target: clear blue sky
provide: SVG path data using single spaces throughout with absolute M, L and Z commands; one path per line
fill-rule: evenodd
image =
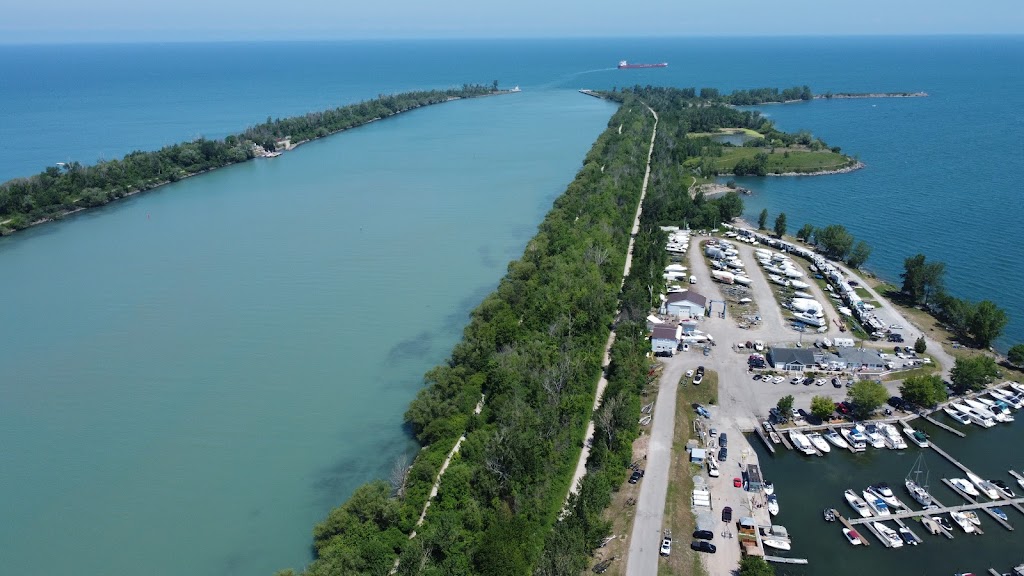
M 636 2 L 601 0 L 390 0 L 386 1 L 338 0 L 31 0 L 6 3 L 0 23 L 0 42 L 157 41 L 461 37 L 700 36 L 974 34 L 1024 34 L 1024 0 L 641 0 Z

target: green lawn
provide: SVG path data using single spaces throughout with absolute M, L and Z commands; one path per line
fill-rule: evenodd
M 717 170 L 723 173 L 729 173 L 741 159 L 751 159 L 760 152 L 768 153 L 768 159 L 766 169 L 768 173 L 802 172 L 812 172 L 837 169 L 852 165 L 853 160 L 844 155 L 825 150 L 821 151 L 812 151 L 800 149 L 788 149 L 776 148 L 773 153 L 770 148 L 743 147 L 725 147 L 721 157 L 711 158 Z M 693 159 L 688 162 L 699 163 L 700 159 Z
M 688 133 L 687 137 L 695 138 L 700 137 L 709 137 L 717 135 L 730 134 L 744 134 L 752 138 L 758 138 L 763 139 L 764 135 L 754 130 L 746 128 L 721 128 L 716 132 L 696 132 Z

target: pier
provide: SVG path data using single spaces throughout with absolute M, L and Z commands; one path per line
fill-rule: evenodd
M 956 435 L 962 438 L 966 437 L 966 434 L 961 431 L 943 423 L 936 420 L 932 418 L 930 414 L 922 414 L 921 417 L 930 423 L 946 431 Z
M 794 558 L 771 556 L 767 555 L 763 558 L 769 562 L 804 565 L 808 564 L 808 560 L 801 558 Z
M 770 452 L 774 455 L 776 451 L 774 444 L 768 437 L 765 433 L 763 427 L 759 426 L 760 427 L 755 427 L 755 431 L 764 443 Z
M 884 521 L 925 516 L 939 515 L 945 513 L 970 510 L 975 510 L 1024 503 L 1024 498 L 1017 498 L 1013 499 L 1006 499 L 989 502 L 977 502 L 952 506 L 940 506 L 924 510 L 909 510 L 888 515 L 882 517 L 874 516 L 866 518 L 859 518 L 847 521 L 853 525 L 862 524 L 880 520 Z
M 962 491 L 946 479 L 941 480 L 949 487 L 970 503 L 978 503 L 978 501 L 972 496 Z M 1008 530 L 1013 531 L 1013 527 L 1007 522 L 997 516 L 988 508 L 982 508 L 986 513 Z M 1013 503 L 1008 501 L 1006 502 L 1011 504 Z
M 846 528 L 850 530 L 856 531 L 855 527 L 851 524 L 849 520 L 843 516 L 834 509 L 832 509 L 835 515 L 843 525 Z M 871 545 L 861 534 L 862 545 L 866 547 Z M 859 534 L 861 532 L 856 532 Z

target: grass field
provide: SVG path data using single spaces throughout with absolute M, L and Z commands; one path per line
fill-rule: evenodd
M 746 128 L 721 128 L 716 132 L 698 132 L 688 133 L 687 136 L 692 138 L 701 137 L 709 137 L 717 135 L 724 135 L 743 134 L 751 138 L 759 138 L 763 139 L 765 136 L 754 130 Z
M 852 164 L 853 160 L 844 155 L 828 151 L 813 151 L 801 149 L 789 149 L 777 148 L 773 150 L 769 149 L 749 147 L 725 147 L 721 157 L 710 158 L 714 163 L 715 168 L 722 173 L 730 173 L 741 159 L 751 159 L 760 152 L 769 153 L 766 168 L 767 173 L 806 172 L 813 172 L 840 169 Z M 699 158 L 687 162 L 699 163 Z

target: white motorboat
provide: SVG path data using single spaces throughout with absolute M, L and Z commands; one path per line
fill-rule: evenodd
M 1008 385 L 1014 389 L 1019 392 L 1024 393 L 1024 385 L 1018 382 L 1012 381 L 1014 382 L 1009 382 Z
M 1024 475 L 1020 475 L 1022 476 L 1016 476 L 1017 481 L 1021 488 L 1024 489 Z
M 1010 499 L 1016 498 L 1016 494 L 1004 481 L 995 479 L 997 480 L 988 480 L 999 490 L 1003 497 Z
M 836 519 L 836 511 L 830 508 L 823 509 L 823 517 L 826 522 L 834 522 Z
M 943 407 L 943 411 L 952 418 L 956 421 L 964 425 L 971 424 L 971 419 L 967 415 L 960 411 L 948 405 Z
M 823 453 L 830 453 L 830 446 L 819 432 L 812 432 L 806 435 L 808 439 L 816 449 Z
M 879 535 L 882 541 L 887 547 L 894 548 L 902 547 L 904 543 L 897 532 L 893 530 L 880 521 L 876 521 L 872 523 L 872 525 Z
M 767 506 L 769 513 L 773 516 L 779 514 L 779 506 L 776 494 L 771 494 L 766 497 L 767 502 Z
M 766 496 L 767 495 L 772 495 L 774 492 L 774 484 L 767 481 L 763 483 L 762 488 Z
M 877 448 L 881 448 L 885 447 L 885 439 L 874 424 L 869 424 L 864 427 L 863 433 L 867 436 L 868 440 L 872 447 Z
M 826 322 L 824 318 L 816 316 L 816 315 L 810 312 L 797 312 L 792 314 L 794 319 L 806 324 L 817 327 L 822 327 L 826 326 Z
M 811 443 L 805 435 L 796 431 L 790 431 L 789 433 L 791 441 L 796 449 L 807 455 L 816 455 L 817 453 Z
M 893 424 L 883 423 L 878 426 L 883 436 L 886 446 L 891 449 L 901 450 L 907 448 L 907 444 L 900 434 L 898 429 Z
M 738 275 L 734 277 L 734 282 L 741 285 L 748 286 L 752 284 L 752 280 L 748 277 L 742 275 Z
M 790 280 L 789 282 L 792 287 L 797 289 L 804 290 L 810 288 L 810 284 L 802 281 L 796 280 Z
M 922 431 L 916 430 L 908 425 L 904 425 L 903 432 L 911 442 L 922 448 L 925 448 L 929 447 L 928 435 Z
M 839 433 L 830 430 L 822 436 L 838 448 L 843 449 L 849 449 L 849 444 Z
M 851 545 L 861 545 L 863 542 L 861 537 L 859 533 L 855 530 L 844 528 L 841 530 L 848 541 Z
M 996 500 L 1000 499 L 1000 494 L 998 488 L 990 482 L 981 478 L 975 474 L 967 471 L 968 480 L 977 487 L 979 491 L 991 499 Z
M 1004 402 L 1016 409 L 1020 409 L 1022 405 L 1019 396 L 1010 393 L 1005 390 L 996 388 L 989 391 L 989 395 L 993 398 Z
M 787 551 L 791 549 L 791 540 L 785 527 L 778 525 L 773 525 L 770 527 L 762 527 L 760 530 L 762 543 L 766 546 L 777 549 Z
M 938 523 L 930 517 L 926 516 L 922 516 L 920 520 L 923 526 L 927 529 L 930 534 L 936 535 L 942 532 Z
M 849 489 L 844 492 L 844 496 L 850 505 L 861 517 L 866 518 L 872 515 L 871 511 L 866 502 L 855 493 L 852 489 Z
M 950 516 L 957 525 L 958 525 L 963 529 L 965 533 L 975 533 L 975 526 L 963 513 L 954 511 L 955 512 L 950 512 Z
M 855 452 L 862 452 L 866 450 L 866 438 L 859 431 L 854 428 L 841 428 L 840 432 Z
M 948 481 L 955 487 L 970 496 L 976 497 L 980 495 L 978 491 L 968 480 L 960 478 L 953 478 Z
M 882 499 L 890 509 L 895 509 L 900 507 L 900 502 L 886 482 L 882 482 L 869 486 L 867 490 L 872 494 Z
M 949 405 L 966 415 L 972 423 L 987 428 L 995 427 L 995 420 L 989 415 L 979 414 L 978 411 L 964 404 L 954 402 Z
M 883 499 L 869 491 L 865 489 L 862 493 L 864 499 L 874 514 L 880 517 L 890 515 L 891 513 L 888 506 Z
M 976 526 L 981 526 L 981 521 L 976 511 L 970 510 L 968 511 L 963 511 L 962 513 L 970 522 Z
M 1012 421 L 1012 416 L 1008 419 L 1006 414 L 996 408 L 993 402 L 991 406 L 982 400 L 988 400 L 981 398 L 973 399 L 964 399 L 964 403 L 980 416 L 992 419 L 997 422 L 1005 422 Z
M 806 292 L 800 291 L 795 291 L 793 296 L 796 298 L 808 299 L 812 299 L 815 297 L 811 294 Z

